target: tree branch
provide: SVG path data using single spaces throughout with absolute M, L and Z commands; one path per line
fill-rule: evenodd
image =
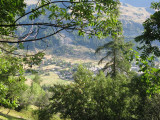
M 63 28 L 55 32 L 54 33 L 47 36 L 36 39 L 23 40 L 13 41 L 4 41 L 0 40 L 1 43 L 21 43 L 28 42 L 41 40 L 48 37 L 52 36 L 65 29 Z
M 31 25 L 36 26 L 48 26 L 59 27 L 63 28 L 61 27 L 66 27 L 66 25 L 60 25 L 49 23 L 29 23 L 27 24 L 12 24 L 6 25 L 8 24 L 4 25 L 6 24 L 0 24 L 0 27 L 11 27 L 24 26 L 33 26 Z M 76 24 L 75 23 L 75 25 L 76 25 Z M 73 25 L 72 24 L 72 26 L 73 26 Z
M 25 16 L 38 10 L 48 5 L 55 3 L 72 3 L 70 4 L 76 3 L 80 3 L 80 0 L 79 2 L 75 2 L 65 1 L 52 1 L 54 2 L 49 2 L 45 4 L 34 9 L 29 12 L 26 13 L 15 20 L 14 24 L 19 20 Z M 82 1 L 85 2 L 97 2 L 95 1 Z

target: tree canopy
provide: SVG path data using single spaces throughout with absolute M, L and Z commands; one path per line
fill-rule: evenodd
M 23 66 L 22 64 L 22 60 L 18 58 L 11 55 L 8 55 L 4 54 L 0 51 L 0 84 L 0 105 L 2 105 L 6 107 L 14 108 L 18 106 L 18 99 L 20 96 L 21 91 L 25 90 L 26 87 L 24 81 L 25 83 L 25 79 L 26 80 L 23 74 L 24 74 Z
M 106 61 L 105 65 L 102 70 L 105 71 L 107 71 L 107 76 L 110 75 L 112 76 L 110 77 L 114 77 L 118 74 L 121 73 L 123 73 L 121 74 L 126 73 L 126 75 L 128 75 L 130 71 L 131 65 L 130 61 L 126 58 L 129 58 L 126 56 L 130 56 L 129 51 L 129 50 L 132 46 L 132 44 L 128 42 L 129 43 L 124 42 L 124 38 L 122 37 L 115 37 L 114 39 L 107 43 L 101 46 L 100 46 L 96 49 L 96 53 L 100 53 L 100 52 L 104 51 L 106 52 L 104 57 L 101 60 L 100 58 L 99 64 L 103 63 L 106 59 Z
M 144 32 L 139 36 L 135 38 L 136 42 L 138 42 L 142 44 L 142 45 L 137 49 L 142 50 L 142 58 L 146 58 L 150 55 L 153 54 L 158 57 L 160 56 L 159 44 L 160 38 L 160 16 L 159 18 L 160 14 L 160 5 L 159 7 L 160 2 L 153 2 L 151 8 L 153 8 L 155 11 L 155 13 L 148 18 L 143 24 L 144 28 Z
M 16 18 L 15 17 L 19 15 L 21 15 L 25 13 L 25 9 L 24 8 L 26 7 L 26 3 L 25 5 L 24 0 L 1 0 L 0 3 L 1 7 L 0 5 L 0 26 L 1 26 L 0 29 L 0 34 L 1 40 L 4 36 L 2 35 L 7 35 L 7 36 L 12 34 L 16 27 L 17 26 L 7 27 L 2 27 L 1 25 L 14 24 Z
M 4 2 L 2 1 L 3 6 L 1 10 L 3 15 L 4 12 L 5 14 L 10 17 L 4 17 L 4 18 L 0 24 L 1 32 L 0 30 L 0 35 L 10 36 L 11 35 L 11 31 L 12 29 L 12 33 L 14 28 L 21 26 L 30 26 L 30 32 L 26 32 L 21 36 L 15 36 L 17 35 L 12 36 L 12 39 L 8 40 L 8 36 L 6 40 L 6 38 L 1 39 L 0 42 L 11 43 L 17 43 L 33 41 L 41 40 L 59 33 L 64 30 L 68 32 L 71 32 L 75 30 L 79 31 L 79 35 L 89 34 L 90 38 L 93 34 L 99 37 L 104 37 L 115 33 L 114 28 L 118 23 L 117 16 L 118 11 L 117 8 L 119 5 L 119 1 L 117 0 L 83 0 L 68 0 L 64 1 L 58 0 L 60 1 L 50 0 L 40 0 L 31 10 L 24 13 L 24 8 L 25 6 L 24 1 L 17 0 L 19 1 L 13 2 L 8 0 Z M 50 28 L 52 32 L 49 32 L 51 33 L 44 36 L 38 37 L 37 37 L 40 32 L 41 31 L 46 29 Z M 47 22 L 42 21 L 38 22 L 35 21 L 42 16 L 44 16 L 48 18 Z M 21 19 L 26 16 L 29 16 L 30 20 L 26 23 L 21 23 Z M 4 33 L 3 29 L 11 29 L 8 33 Z M 6 8 L 8 4 L 10 5 L 8 13 Z M 14 7 L 13 11 L 9 11 Z M 35 34 L 34 37 L 30 35 L 34 34 Z M 18 39 L 13 39 L 13 38 L 17 38 Z M 6 22 L 3 21 L 5 20 Z

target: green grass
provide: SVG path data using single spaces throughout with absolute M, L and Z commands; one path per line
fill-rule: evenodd
M 58 75 L 53 72 L 47 72 L 50 74 L 46 75 L 44 74 L 40 75 L 40 76 L 42 80 L 41 85 L 47 85 L 62 84 L 67 84 L 72 82 L 69 81 L 60 79 Z M 34 75 L 27 75 L 25 76 L 27 80 L 26 83 L 27 85 L 31 85 L 32 80 L 34 77 Z
M 49 75 L 45 76 L 47 75 L 41 75 L 41 79 L 42 79 L 41 85 L 48 85 L 61 84 L 66 84 L 71 82 L 69 81 L 60 79 L 58 75 L 52 72 L 49 72 Z
M 0 120 L 38 120 L 36 116 L 37 115 L 33 116 L 32 111 L 38 108 L 34 106 L 29 106 L 31 107 L 27 110 L 23 110 L 20 112 L 14 111 L 16 110 L 10 110 L 6 108 L 2 107 L 0 107 Z M 63 119 L 60 119 L 60 114 L 55 114 L 57 115 L 53 115 L 51 119 L 52 120 L 65 120 Z M 71 120 L 69 119 L 65 119 L 66 120 Z
M 34 120 L 32 117 L 32 113 L 29 111 L 18 112 L 14 110 L 10 110 L 6 108 L 2 107 L 0 107 L 0 120 Z

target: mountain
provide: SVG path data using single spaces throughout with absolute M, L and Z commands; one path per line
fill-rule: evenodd
M 144 7 L 136 7 L 126 3 L 121 3 L 120 12 L 120 19 L 123 24 L 124 34 L 125 36 L 130 37 L 134 37 L 141 34 L 143 32 L 143 28 L 142 24 L 154 11 L 152 9 Z
M 150 15 L 152 11 L 150 10 L 149 12 L 148 8 L 142 7 L 135 7 L 125 3 L 122 3 L 120 9 L 121 15 L 121 19 L 125 18 L 126 20 L 130 20 L 135 22 L 138 23 L 143 23 Z

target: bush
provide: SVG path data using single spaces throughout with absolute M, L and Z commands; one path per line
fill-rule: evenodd
M 109 77 L 106 78 L 104 74 L 101 71 L 96 77 L 93 73 L 82 66 L 80 66 L 74 76 L 75 83 L 73 83 L 69 85 L 55 85 L 52 89 L 53 97 L 51 98 L 51 102 L 49 106 L 47 108 L 45 112 L 46 112 L 48 116 L 52 116 L 52 114 L 60 113 L 61 118 L 70 118 L 73 120 L 102 120 L 106 119 L 113 120 L 124 120 L 133 119 L 133 117 L 130 113 L 129 111 L 130 99 L 128 96 L 129 89 L 126 87 L 128 83 L 128 79 L 122 75 L 117 75 L 117 77 L 113 79 Z
M 142 80 L 143 76 L 143 73 L 142 75 L 136 76 L 134 77 L 128 85 L 129 89 L 130 87 L 129 95 L 132 100 L 130 103 L 130 108 L 132 108 L 128 111 L 134 115 L 137 120 L 159 120 L 160 118 L 160 100 L 160 93 L 158 92 L 153 93 L 151 94 L 147 92 L 148 86 L 144 80 Z

